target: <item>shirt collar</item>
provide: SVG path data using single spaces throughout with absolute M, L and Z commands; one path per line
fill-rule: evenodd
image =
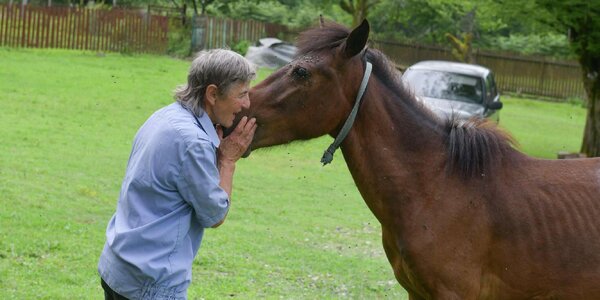
M 211 120 L 208 115 L 205 111 L 201 111 L 200 114 L 198 118 L 201 126 L 207 134 L 210 140 L 214 146 L 218 148 L 220 144 L 220 140 L 217 133 L 215 128 Z

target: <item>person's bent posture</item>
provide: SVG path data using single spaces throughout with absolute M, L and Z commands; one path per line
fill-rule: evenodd
M 243 154 L 252 140 L 256 127 L 255 120 L 243 118 L 230 135 L 223 139 L 223 127 L 231 127 L 236 114 L 250 105 L 249 94 L 249 84 L 256 74 L 253 68 L 240 54 L 222 49 L 201 52 L 192 63 L 188 76 L 188 82 L 175 91 L 175 102 L 157 111 L 144 123 L 135 136 L 116 210 L 107 227 L 105 244 L 99 262 L 98 268 L 106 299 L 185 299 L 191 279 L 192 262 L 199 249 L 205 228 L 216 227 L 223 223 L 231 204 L 232 182 L 236 162 Z

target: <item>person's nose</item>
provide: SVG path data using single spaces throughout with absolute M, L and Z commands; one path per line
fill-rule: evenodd
M 249 109 L 251 102 L 250 104 L 250 100 L 249 95 L 246 95 L 243 100 L 242 103 L 242 107 L 245 109 Z

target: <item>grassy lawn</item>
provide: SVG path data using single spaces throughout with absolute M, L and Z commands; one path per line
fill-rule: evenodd
M 585 121 L 585 110 L 581 104 L 565 103 L 557 103 L 510 97 L 503 97 L 504 108 L 500 112 L 500 126 L 510 132 L 517 142 L 517 148 L 530 155 L 541 158 L 556 158 L 559 151 L 579 152 L 581 146 Z
M 0 216 L 0 299 L 103 299 L 96 267 L 103 244 L 105 227 L 114 210 L 132 139 L 138 128 L 152 112 L 172 101 L 171 91 L 185 80 L 189 62 L 156 56 L 123 56 L 116 54 L 97 56 L 93 53 L 57 50 L 17 50 L 0 48 Z M 239 163 L 236 173 L 233 206 L 225 225 L 207 232 L 193 271 L 193 282 L 189 292 L 190 299 L 257 298 L 313 299 L 317 298 L 406 299 L 406 294 L 396 283 L 380 243 L 380 227 L 360 197 L 339 153 L 331 166 L 322 167 L 318 160 L 332 138 L 324 137 L 312 141 L 258 151 Z M 520 143 L 522 150 L 535 156 L 552 158 L 561 150 L 576 151 L 579 147 L 584 120 L 584 111 L 580 106 L 542 102 L 506 97 L 500 125 L 510 131 Z M 261 71 L 261 79 L 269 72 Z

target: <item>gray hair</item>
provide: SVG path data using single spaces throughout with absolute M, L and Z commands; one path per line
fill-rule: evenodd
M 213 84 L 217 86 L 219 95 L 225 95 L 233 83 L 246 83 L 255 78 L 255 68 L 244 57 L 237 53 L 230 50 L 222 49 L 214 49 L 199 52 L 193 61 L 189 70 L 187 84 L 178 86 L 174 92 L 174 96 L 175 100 L 195 114 L 200 116 L 201 110 L 205 107 L 204 100 L 206 89 L 209 85 Z

